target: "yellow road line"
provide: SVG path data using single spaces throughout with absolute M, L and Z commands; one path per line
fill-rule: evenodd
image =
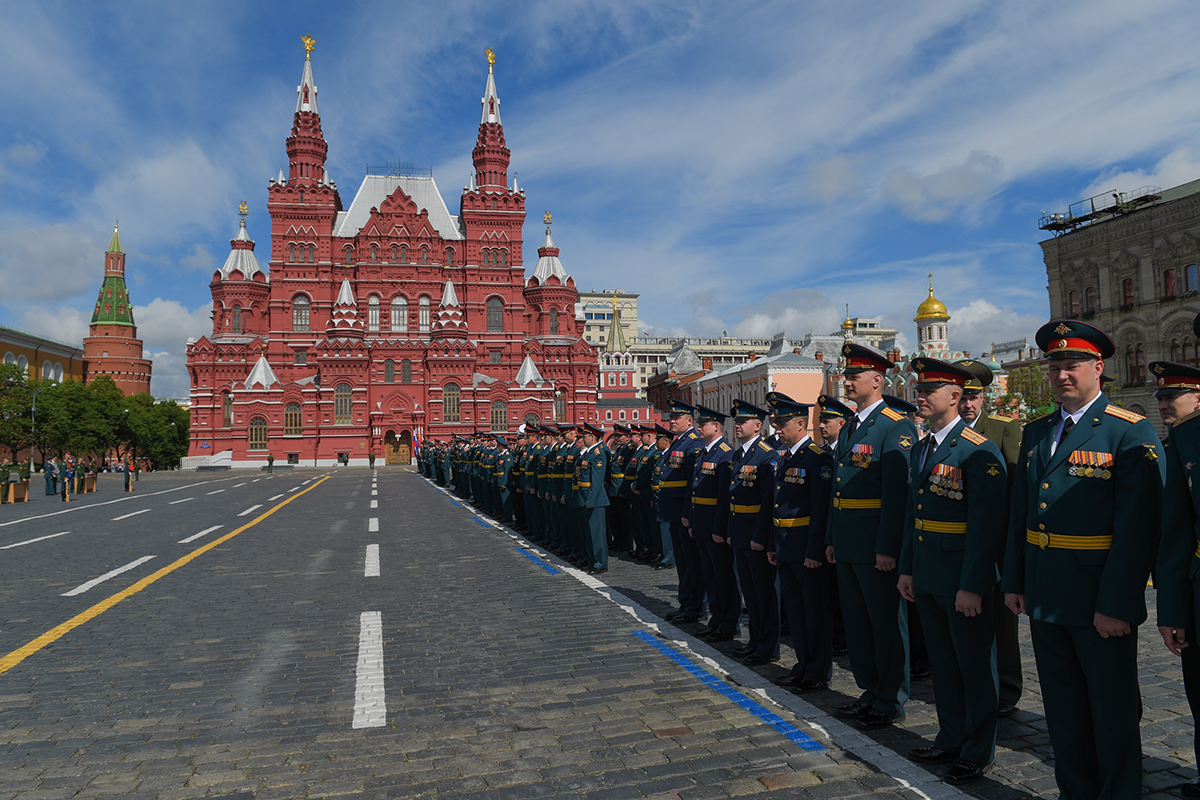
M 0 659 L 0 674 L 4 673 L 38 651 L 61 638 L 74 629 L 88 622 L 122 601 L 146 588 L 158 580 L 259 523 L 280 509 L 318 486 L 330 477 L 326 476 L 304 490 L 286 499 L 248 523 L 200 547 L 125 589 L 112 595 L 75 616 Z

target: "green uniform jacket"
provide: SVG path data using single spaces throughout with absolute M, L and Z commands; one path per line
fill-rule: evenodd
M 1005 536 L 1005 513 L 1007 501 L 1007 477 L 1000 450 L 993 442 L 970 428 L 960 419 L 922 469 L 920 463 L 924 450 L 923 443 L 913 447 L 903 549 L 899 566 L 899 573 L 913 576 L 915 590 L 928 594 L 951 597 L 964 590 L 983 596 L 990 596 L 999 578 L 996 565 L 997 553 Z
M 575 506 L 579 508 L 590 507 L 605 507 L 611 504 L 604 485 L 612 455 L 606 445 L 601 442 L 585 452 L 577 451 L 573 483 Z
M 1026 609 L 1032 619 L 1069 626 L 1092 627 L 1097 612 L 1136 626 L 1146 621 L 1145 590 L 1161 525 L 1164 467 L 1161 447 L 1153 426 L 1141 416 L 1110 404 L 1102 392 L 1052 456 L 1051 448 L 1061 415 L 1058 411 L 1030 423 L 1025 430 L 1017 468 L 1003 580 L 1004 592 L 1025 595 Z M 1047 537 L 1046 548 L 1027 540 L 1031 538 Z M 1097 469 L 1092 463 L 1109 464 Z
M 1157 556 L 1155 577 L 1158 625 L 1195 631 L 1195 582 L 1200 571 L 1200 560 L 1197 556 L 1197 538 L 1200 533 L 1200 521 L 1196 510 L 1200 502 L 1200 486 L 1195 486 L 1192 477 L 1196 464 L 1200 462 L 1200 411 L 1177 420 L 1170 429 L 1166 447 L 1166 483 L 1164 491 L 1162 529 Z M 1190 647 L 1200 646 L 1189 641 Z

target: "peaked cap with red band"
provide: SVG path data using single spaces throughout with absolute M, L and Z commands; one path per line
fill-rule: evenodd
M 845 362 L 843 371 L 848 374 L 853 374 L 866 370 L 873 370 L 883 373 L 893 368 L 894 364 L 888 360 L 884 354 L 870 348 L 847 341 L 842 347 L 841 354 Z
M 1076 320 L 1063 319 L 1049 321 L 1036 332 L 1035 341 L 1048 359 L 1089 357 L 1103 359 L 1111 358 L 1115 353 L 1115 345 L 1109 336 L 1099 329 L 1087 323 Z
M 918 374 L 917 388 L 935 388 L 941 385 L 956 385 L 962 388 L 975 377 L 970 371 L 958 365 L 938 359 L 928 358 L 916 358 L 911 361 L 911 369 Z
M 1156 361 L 1149 364 L 1149 369 L 1155 383 L 1154 396 L 1171 395 L 1181 392 L 1200 391 L 1200 369 L 1194 366 L 1182 363 L 1166 361 Z

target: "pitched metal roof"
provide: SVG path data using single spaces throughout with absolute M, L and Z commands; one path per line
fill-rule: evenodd
M 245 383 L 246 389 L 250 389 L 259 384 L 263 389 L 268 389 L 280 382 L 267 361 L 265 355 L 261 355 L 253 368 Z
M 255 274 L 263 272 L 254 254 L 253 250 L 247 247 L 231 247 L 231 251 L 220 271 L 222 279 L 228 279 L 233 271 L 240 271 L 245 280 L 251 280 Z M 240 224 L 239 230 L 233 241 L 254 244 L 249 237 L 245 225 L 244 217 Z M 263 273 L 265 278 L 267 273 Z
M 540 285 L 544 285 L 547 279 L 552 275 L 556 276 L 564 285 L 569 277 L 562 265 L 559 256 L 555 253 L 545 255 L 540 257 L 532 276 L 538 280 Z M 557 251 L 557 247 L 551 237 L 549 229 L 547 229 L 546 237 L 541 249 L 551 248 Z
M 399 187 L 419 208 L 427 210 L 430 223 L 444 240 L 464 240 L 465 236 L 458 216 L 451 215 L 432 177 L 384 175 L 366 175 L 348 209 L 337 214 L 334 224 L 333 235 L 339 237 L 352 237 L 357 235 L 368 222 L 371 207 L 378 208 Z

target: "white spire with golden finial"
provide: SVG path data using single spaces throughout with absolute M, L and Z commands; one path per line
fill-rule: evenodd
M 485 50 L 489 66 L 489 70 L 484 95 L 482 99 L 482 113 L 481 124 L 488 123 L 501 124 L 500 111 L 500 101 L 497 94 L 493 72 L 493 68 L 495 61 L 495 54 L 490 47 Z
M 318 113 L 317 106 L 317 89 L 314 82 L 311 65 L 311 53 L 315 46 L 315 39 L 307 34 L 301 38 L 307 55 L 303 72 L 301 85 L 297 87 L 298 95 L 296 109 L 297 113 L 303 111 Z

